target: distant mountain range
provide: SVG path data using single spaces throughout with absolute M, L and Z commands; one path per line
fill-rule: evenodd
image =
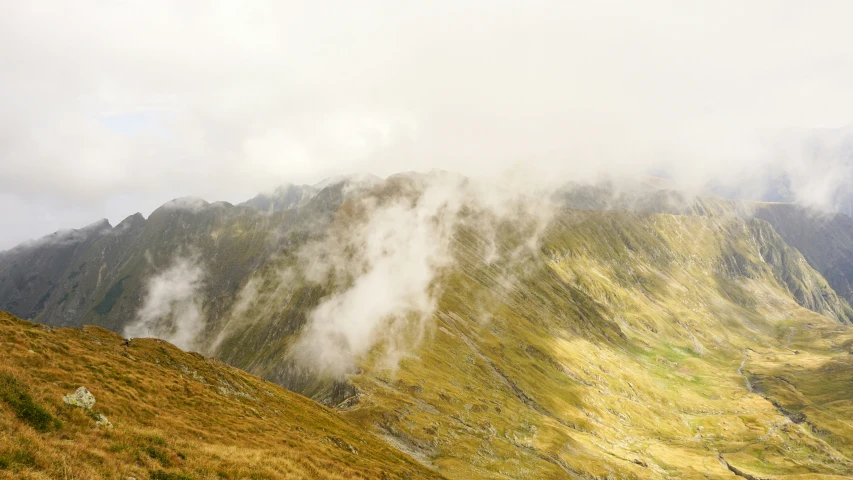
M 749 201 L 683 193 L 659 178 L 630 183 L 572 184 L 548 193 L 516 192 L 444 172 L 406 173 L 386 178 L 346 177 L 311 186 L 287 185 L 238 205 L 178 198 L 144 218 L 136 213 L 112 228 L 106 221 L 23 244 L 0 254 L 0 309 L 50 327 L 94 325 L 131 337 L 155 336 L 220 360 L 334 408 L 349 425 L 354 425 L 446 478 L 812 478 L 853 475 L 853 429 L 850 425 L 853 367 L 853 221 L 848 215 L 823 213 L 789 203 Z M 94 349 L 92 364 L 98 368 L 101 350 Z M 28 327 L 17 327 L 23 340 Z

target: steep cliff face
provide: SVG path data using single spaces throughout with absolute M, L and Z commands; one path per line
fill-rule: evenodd
M 761 257 L 766 263 L 772 266 L 776 278 L 785 286 L 792 297 L 802 306 L 835 319 L 842 323 L 851 323 L 853 319 L 853 311 L 846 300 L 839 296 L 834 289 L 832 284 L 813 268 L 804 256 L 796 249 L 787 244 L 769 223 L 757 218 L 749 221 L 750 228 L 758 246 Z
M 843 214 L 829 214 L 810 210 L 790 204 L 760 204 L 753 214 L 758 218 L 766 220 L 788 244 L 799 250 L 811 265 L 823 275 L 835 291 L 849 302 L 853 302 L 853 219 Z
M 46 302 L 32 319 L 53 325 L 80 325 L 88 312 L 97 307 L 101 311 L 107 312 L 118 301 L 125 286 L 131 284 L 133 280 L 128 276 L 116 279 L 116 274 L 127 265 L 127 260 L 134 248 L 134 243 L 145 228 L 145 219 L 138 213 L 127 218 L 95 241 L 72 262 L 64 270 L 55 280 L 56 289 L 45 293 Z M 44 277 L 45 273 L 35 267 L 34 273 Z M 8 310 L 18 313 L 11 305 L 4 305 Z M 127 315 L 133 312 L 126 306 L 123 313 Z M 106 291 L 106 300 L 100 298 Z

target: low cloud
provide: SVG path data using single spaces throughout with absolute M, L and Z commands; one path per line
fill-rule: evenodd
M 482 249 L 485 262 L 511 258 L 523 250 L 537 248 L 538 240 L 552 210 L 543 207 L 546 203 L 513 191 L 475 182 L 457 175 L 436 172 L 427 176 L 415 174 L 389 179 L 381 188 L 341 208 L 337 223 L 323 240 L 305 246 L 300 252 L 302 272 L 309 281 L 333 286 L 333 291 L 308 315 L 308 322 L 293 350 L 302 365 L 336 377 L 351 373 L 367 353 L 375 349 L 381 353 L 382 366 L 394 368 L 399 360 L 420 343 L 428 332 L 442 286 L 441 277 L 443 271 L 452 266 L 454 236 L 462 226 L 474 229 L 487 244 Z M 496 229 L 501 220 L 523 216 L 526 225 L 533 227 L 522 234 L 524 238 L 509 252 L 498 251 L 495 245 Z
M 235 203 L 286 182 L 311 184 L 329 176 L 364 170 L 384 177 L 401 171 L 443 168 L 474 177 L 490 177 L 522 165 L 538 181 L 587 179 L 602 172 L 624 175 L 665 172 L 678 182 L 700 187 L 711 180 L 759 190 L 764 172 L 787 173 L 797 200 L 830 208 L 846 185 L 843 151 L 816 156 L 803 132 L 845 128 L 851 124 L 853 71 L 849 22 L 853 9 L 849 2 L 718 1 L 701 3 L 658 0 L 619 3 L 445 1 L 395 3 L 376 0 L 327 6 L 287 1 L 261 1 L 245 4 L 194 2 L 81 2 L 44 7 L 32 2 L 4 2 L 0 7 L 0 57 L 8 60 L 0 85 L 0 169 L 7 208 L 0 249 L 24 238 L 106 217 L 116 221 L 136 210 L 146 214 L 169 199 L 188 194 Z M 789 139 L 795 145 L 786 157 L 778 146 Z M 755 184 L 739 185 L 756 168 Z
M 137 312 L 135 321 L 124 329 L 124 335 L 128 337 L 155 337 L 168 341 L 185 350 L 191 350 L 197 347 L 197 343 L 206 323 L 202 309 L 202 290 L 206 273 L 198 258 L 193 256 L 177 256 L 167 268 L 156 273 L 146 282 L 143 304 Z
M 32 249 L 49 246 L 64 246 L 76 244 L 87 240 L 93 237 L 105 235 L 115 231 L 106 219 L 103 219 L 79 229 L 72 229 L 60 230 L 53 233 L 34 240 L 25 241 L 9 251 L 12 253 L 18 253 Z
M 162 208 L 170 210 L 184 210 L 196 213 L 198 213 L 211 204 L 204 199 L 197 197 L 181 197 L 170 201 L 163 204 Z

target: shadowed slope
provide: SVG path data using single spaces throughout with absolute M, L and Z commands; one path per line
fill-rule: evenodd
M 761 204 L 756 208 L 755 216 L 771 223 L 776 231 L 791 245 L 798 249 L 815 269 L 821 272 L 836 292 L 850 302 L 853 302 L 853 220 L 846 215 L 834 213 L 830 214 L 809 210 L 792 204 Z

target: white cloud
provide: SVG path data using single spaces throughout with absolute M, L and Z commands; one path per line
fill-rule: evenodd
M 348 215 L 333 226 L 324 239 L 304 245 L 299 252 L 301 273 L 310 281 L 326 285 L 331 279 L 342 288 L 328 296 L 308 315 L 308 321 L 293 351 L 301 365 L 337 377 L 350 373 L 367 353 L 379 345 L 384 365 L 394 369 L 398 361 L 423 339 L 429 328 L 442 285 L 441 272 L 453 263 L 451 246 L 460 227 L 464 224 L 490 245 L 483 245 L 484 261 L 513 260 L 520 252 L 538 249 L 539 238 L 553 211 L 546 200 L 441 172 L 426 175 L 412 174 L 385 183 L 378 195 L 369 194 L 348 207 Z M 509 220 L 521 227 L 519 245 L 511 251 L 498 251 L 496 244 L 498 223 Z
M 136 320 L 124 329 L 124 335 L 131 338 L 138 337 L 154 337 L 166 340 L 185 350 L 194 349 L 206 322 L 202 310 L 200 292 L 204 282 L 205 271 L 196 257 L 176 257 L 167 268 L 156 273 L 147 280 L 144 300 L 142 305 L 136 314 Z
M 736 181 L 745 167 L 777 162 L 776 139 L 798 129 L 847 127 L 853 107 L 853 34 L 848 24 L 853 8 L 848 2 L 619 2 L 534 1 L 530 2 L 443 1 L 431 2 L 252 2 L 82 1 L 73 3 L 45 1 L 0 3 L 0 171 L 4 195 L 30 207 L 4 212 L 0 249 L 52 229 L 76 227 L 107 215 L 114 224 L 126 215 L 186 195 L 237 202 L 283 182 L 312 183 L 326 176 L 363 170 L 385 175 L 400 171 L 442 168 L 472 175 L 497 174 L 520 163 L 543 178 L 589 175 L 602 171 L 632 173 L 662 164 L 687 182 L 700 183 L 712 177 Z M 839 188 L 833 169 L 805 169 L 812 157 L 805 155 L 777 164 L 809 178 L 795 186 L 813 204 L 828 196 L 812 192 Z M 166 113 L 152 116 L 159 124 L 128 135 L 104 125 L 102 117 L 144 111 Z M 56 219 L 39 230 L 27 217 L 47 208 Z

